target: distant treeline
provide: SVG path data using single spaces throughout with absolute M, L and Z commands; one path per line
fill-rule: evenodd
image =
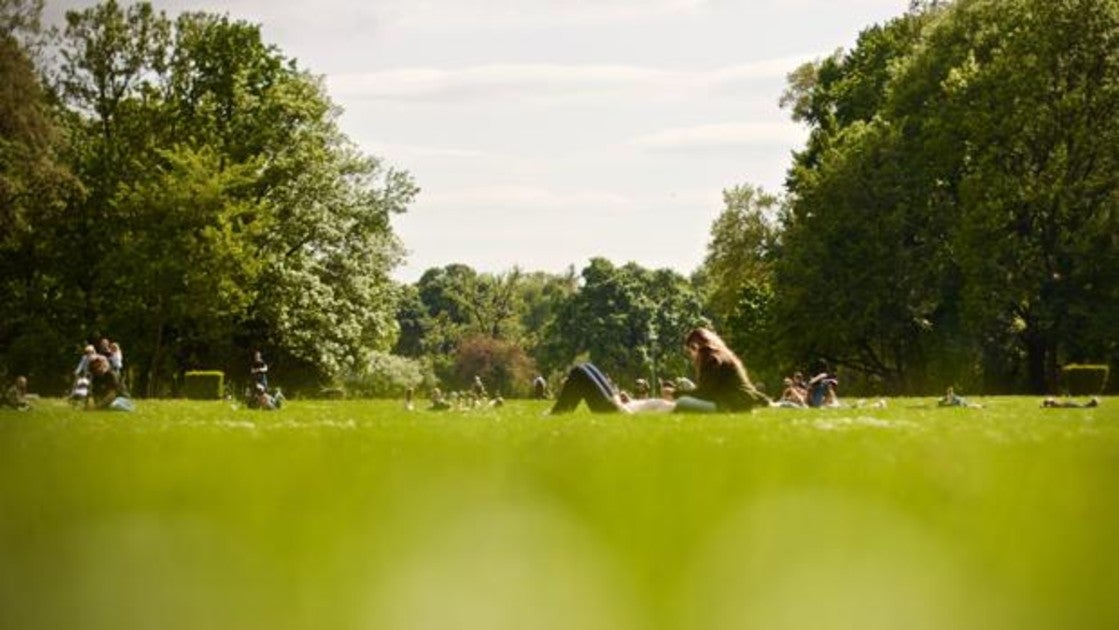
M 480 273 L 462 264 L 430 269 L 413 285 L 396 284 L 389 275 L 403 255 L 388 218 L 405 210 L 418 190 L 409 175 L 357 150 L 337 128 L 335 108 L 317 77 L 260 39 L 260 27 L 217 15 L 189 12 L 171 19 L 143 3 L 125 7 L 108 2 L 68 14 L 65 28 L 51 33 L 37 27 L 41 1 L 0 0 L 0 130 L 0 369 L 31 375 L 41 390 L 61 389 L 84 341 L 104 336 L 120 340 L 137 394 L 172 395 L 185 369 L 218 368 L 240 379 L 253 349 L 263 349 L 277 379 L 306 390 L 339 385 L 381 395 L 436 379 L 453 389 L 482 374 L 494 391 L 523 394 L 534 374 L 555 375 L 580 357 L 594 361 L 625 386 L 638 376 L 687 374 L 679 337 L 698 322 L 714 326 L 744 358 L 753 376 L 775 390 L 781 376 L 824 358 L 839 374 L 846 393 L 927 394 L 951 385 L 967 393 L 1055 392 L 1058 368 L 1067 363 L 1119 363 L 1119 1 L 985 0 L 913 3 L 907 14 L 863 31 L 854 47 L 793 70 L 780 103 L 811 130 L 806 146 L 794 154 L 784 191 L 773 195 L 746 183 L 724 191 L 725 207 L 711 229 L 706 260 L 691 275 L 596 259 L 577 273 Z

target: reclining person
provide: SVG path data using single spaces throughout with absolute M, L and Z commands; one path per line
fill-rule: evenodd
M 769 400 L 754 388 L 741 361 L 712 330 L 697 327 L 685 337 L 685 351 L 692 360 L 698 382 L 694 390 L 682 394 L 674 392 L 675 400 L 653 399 L 631 400 L 621 395 L 594 365 L 586 363 L 577 366 L 571 370 L 550 413 L 555 414 L 570 413 L 584 400 L 593 412 L 645 413 L 652 412 L 737 412 L 748 411 L 756 406 L 769 404 Z

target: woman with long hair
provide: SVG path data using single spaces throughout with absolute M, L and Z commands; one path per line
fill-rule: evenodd
M 569 373 L 550 413 L 559 414 L 571 412 L 584 401 L 592 412 L 620 412 L 624 413 L 746 411 L 756 406 L 769 404 L 769 400 L 752 385 L 740 360 L 712 330 L 697 327 L 685 337 L 685 350 L 691 358 L 696 371 L 697 387 L 673 400 L 654 399 L 630 400 L 615 389 L 606 376 L 591 363 L 576 365 Z
M 769 399 L 753 386 L 741 361 L 737 356 L 713 330 L 701 327 L 692 330 L 685 338 L 685 351 L 691 359 L 696 373 L 697 388 L 677 398 L 675 411 L 682 412 L 747 411 L 757 406 L 764 406 L 770 403 Z

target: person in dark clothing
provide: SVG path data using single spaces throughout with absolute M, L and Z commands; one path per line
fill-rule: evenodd
M 129 396 L 118 375 L 111 368 L 107 358 L 99 355 L 90 360 L 91 382 L 91 390 L 90 395 L 87 399 L 87 409 L 122 411 L 134 411 L 134 405 Z
M 1041 408 L 1093 408 L 1099 406 L 1100 402 L 1099 397 L 1093 397 L 1086 402 L 1082 403 L 1069 399 L 1057 399 L 1053 397 L 1047 397 L 1041 404 Z
M 696 372 L 697 388 L 677 396 L 675 412 L 749 411 L 753 407 L 770 405 L 770 400 L 753 386 L 742 362 L 716 333 L 706 328 L 696 328 L 685 337 L 685 351 L 691 358 Z
M 533 397 L 537 400 L 543 400 L 550 397 L 550 393 L 548 390 L 548 385 L 546 379 L 541 375 L 537 375 L 534 379 L 532 384 L 533 386 Z
M 263 360 L 262 355 L 260 351 L 255 351 L 254 353 L 250 371 L 251 380 L 254 385 L 258 384 L 263 386 L 266 391 L 268 388 L 268 366 Z
M 551 410 L 551 414 L 571 413 L 581 402 L 585 402 L 592 412 L 629 412 L 619 393 L 614 390 L 606 376 L 592 363 L 583 363 L 571 368 Z

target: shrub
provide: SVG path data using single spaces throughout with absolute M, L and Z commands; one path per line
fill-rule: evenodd
M 455 354 L 453 367 L 455 379 L 458 385 L 467 388 L 475 376 L 480 376 L 490 394 L 500 394 L 506 397 L 527 397 L 530 392 L 530 383 L 536 372 L 535 364 L 519 345 L 506 341 L 484 336 L 474 336 L 464 339 L 459 345 Z
M 344 378 L 344 388 L 346 393 L 352 397 L 363 397 L 386 398 L 402 396 L 407 388 L 417 388 L 435 382 L 430 367 L 421 361 L 381 352 L 375 352 L 365 369 L 359 373 L 353 373 Z
M 185 398 L 200 400 L 215 400 L 222 399 L 224 375 L 223 371 L 187 371 L 184 375 L 182 392 Z
M 1076 396 L 1098 395 L 1103 392 L 1108 380 L 1109 372 L 1109 367 L 1105 365 L 1068 364 L 1061 369 L 1061 378 L 1062 390 L 1069 395 Z

